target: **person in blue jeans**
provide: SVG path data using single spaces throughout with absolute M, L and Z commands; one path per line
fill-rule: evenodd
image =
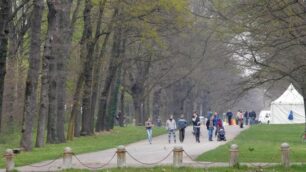
M 211 117 L 211 118 L 207 120 L 206 125 L 208 131 L 209 141 L 214 141 L 212 140 L 214 128 L 213 122 L 214 116 Z
M 184 120 L 184 115 L 182 114 L 177 123 L 177 126 L 179 130 L 179 139 L 181 143 L 183 143 L 185 136 L 185 129 L 187 126 L 187 122 L 185 118 Z
M 173 115 L 170 115 L 170 117 L 167 121 L 166 123 L 166 127 L 168 131 L 168 142 L 171 143 L 171 135 L 173 135 L 173 140 L 175 144 L 176 142 L 176 136 L 175 131 L 177 127 L 176 126 L 176 122 L 173 118 Z
M 145 123 L 145 125 L 147 133 L 148 140 L 151 145 L 152 143 L 152 129 L 153 125 L 151 120 L 149 117 L 148 119 Z
M 201 125 L 199 117 L 198 117 L 197 113 L 194 113 L 192 120 L 194 133 L 196 140 L 197 143 L 200 143 L 200 125 Z

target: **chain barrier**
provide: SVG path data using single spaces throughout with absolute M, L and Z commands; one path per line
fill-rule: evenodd
M 265 168 L 276 164 L 279 161 L 276 159 L 280 159 L 281 153 L 280 155 L 277 151 L 271 158 L 272 162 L 263 163 L 263 162 L 258 163 L 252 162 L 245 162 L 246 165 L 257 169 Z M 72 154 L 81 165 L 87 168 L 96 170 L 104 167 L 110 164 L 110 163 L 114 158 L 116 156 L 117 152 L 115 152 L 111 158 L 111 159 L 106 162 L 106 163 L 96 167 L 89 166 L 89 165 L 81 161 L 74 153 Z M 129 152 L 127 150 L 126 152 L 132 159 L 141 164 L 146 165 L 155 165 L 160 163 L 167 159 L 172 153 L 174 151 L 170 151 L 165 157 L 158 161 L 150 163 L 144 162 L 139 160 Z M 196 164 L 203 165 L 205 166 L 203 167 L 208 167 L 218 163 L 220 162 L 201 162 L 196 160 L 189 154 L 184 150 L 183 149 L 184 154 L 192 161 Z M 62 157 L 62 153 L 59 157 L 44 164 L 40 165 L 28 165 L 28 166 L 37 168 L 49 166 Z M 294 151 L 291 149 L 290 148 L 291 155 L 297 159 L 298 159 L 299 155 Z M 246 160 L 248 159 L 244 157 L 243 154 L 238 155 L 242 158 L 245 158 Z M 305 164 L 306 162 L 306 161 L 300 161 L 302 162 L 297 162 L 300 163 Z M 52 166 L 50 167 L 54 167 L 56 166 Z
M 156 162 L 150 163 L 143 162 L 139 160 L 133 156 L 127 151 L 126 152 L 132 159 L 141 164 L 146 165 L 153 165 L 158 164 L 167 159 L 172 153 L 172 151 L 171 151 L 162 159 Z
M 110 164 L 110 163 L 114 158 L 117 153 L 115 152 L 109 161 L 108 161 L 104 164 L 100 166 L 96 167 L 93 167 L 88 165 L 83 162 L 73 153 L 73 157 L 75 157 L 78 162 L 85 167 L 91 169 L 99 169 L 104 167 Z
M 62 157 L 62 154 L 59 154 L 61 155 L 57 158 L 51 161 L 46 163 L 47 164 L 37 165 L 31 165 L 31 164 L 27 166 L 38 168 L 43 167 L 44 167 L 48 166 L 52 164 L 60 158 Z
M 185 150 L 183 151 L 186 156 L 191 160 L 197 164 L 203 165 L 210 166 L 219 162 L 201 162 L 193 159 L 191 155 L 189 155 Z

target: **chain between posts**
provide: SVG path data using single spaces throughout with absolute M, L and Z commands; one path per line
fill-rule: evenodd
M 73 153 L 73 155 L 72 153 L 73 157 L 75 157 L 78 162 L 85 167 L 91 169 L 99 169 L 104 167 L 110 164 L 110 163 L 114 158 L 117 153 L 115 152 L 109 161 L 108 161 L 104 164 L 100 166 L 96 167 L 93 167 L 89 166 L 81 161 L 76 155 L 76 154 Z
M 62 157 L 62 154 L 60 154 L 59 157 L 45 164 L 41 165 L 28 165 L 28 166 L 37 168 L 44 167 L 48 166 L 52 164 L 57 160 L 58 160 L 58 158 Z
M 185 150 L 183 151 L 186 156 L 191 160 L 197 164 L 205 165 L 209 166 L 217 163 L 219 162 L 202 162 L 194 160 L 191 155 L 189 155 Z
M 158 164 L 165 160 L 171 155 L 172 151 L 171 151 L 162 159 L 156 162 L 150 163 L 143 162 L 139 160 L 133 156 L 127 151 L 126 152 L 132 159 L 141 164 L 146 165 L 153 165 Z

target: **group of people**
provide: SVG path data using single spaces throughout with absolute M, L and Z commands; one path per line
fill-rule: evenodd
M 179 140 L 182 144 L 185 138 L 185 129 L 188 125 L 187 121 L 184 117 L 184 115 L 181 115 L 179 119 L 176 121 L 171 114 L 169 118 L 166 122 L 166 128 L 168 131 L 168 142 L 171 143 L 171 142 L 176 143 L 176 134 L 175 132 L 178 128 L 179 134 Z M 208 116 L 206 123 L 206 127 L 208 131 L 208 139 L 209 141 L 213 141 L 213 133 L 219 142 L 222 140 L 226 141 L 225 134 L 225 132 L 222 119 L 219 117 L 218 113 L 216 113 Z M 202 121 L 196 111 L 195 113 L 194 111 L 191 122 L 193 127 L 193 134 L 197 143 L 200 143 L 200 131 Z M 150 118 L 145 122 L 145 125 L 147 133 L 149 143 L 152 144 L 152 130 L 153 124 Z
M 236 115 L 236 117 L 230 110 L 226 113 L 228 124 L 230 125 L 234 125 L 234 122 L 240 126 L 240 128 L 243 128 L 244 125 L 252 125 L 256 123 L 256 112 L 253 110 L 249 111 L 251 112 L 239 110 L 238 111 Z
M 184 115 L 180 115 L 182 116 L 178 119 L 177 124 L 172 114 L 171 116 L 170 114 L 170 118 L 166 121 L 166 127 L 168 131 L 168 141 L 170 144 L 172 139 L 175 144 L 176 142 L 176 136 L 175 132 L 178 127 L 179 131 L 179 139 L 181 143 L 184 141 L 185 135 L 185 129 L 188 125 L 187 122 L 188 121 L 184 119 Z M 152 144 L 152 130 L 153 124 L 150 118 L 148 118 L 148 119 L 145 123 L 145 125 L 147 133 L 149 143 Z

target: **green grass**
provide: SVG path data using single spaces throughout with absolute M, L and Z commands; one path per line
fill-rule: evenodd
M 117 168 L 100 170 L 99 172 L 305 172 L 306 166 L 306 165 L 295 165 L 297 166 L 292 166 L 289 168 L 285 168 L 280 166 L 265 168 L 251 168 L 243 166 L 244 167 L 236 168 L 223 168 L 219 167 L 217 168 L 213 167 L 205 169 L 206 168 L 201 168 L 183 167 L 179 168 L 167 167 L 163 167 L 143 168 L 125 168 L 121 169 Z M 71 170 L 67 170 L 64 172 L 89 172 L 89 170 L 72 169 Z
M 141 140 L 146 139 L 146 133 L 144 127 L 127 127 L 121 128 L 116 126 L 113 131 L 93 136 L 82 137 L 76 138 L 72 141 L 62 144 L 48 144 L 42 148 L 34 148 L 32 152 L 23 152 L 15 156 L 15 162 L 16 166 L 20 166 L 42 161 L 45 160 L 53 159 L 61 157 L 63 152 L 64 148 L 68 146 L 72 148 L 74 153 L 82 153 L 98 151 L 116 147 L 119 145 L 125 145 L 137 141 Z M 19 139 L 20 138 L 18 134 L 12 134 L 12 136 L 6 136 L 12 139 L 10 142 L 3 142 L 3 144 L 0 143 L 0 148 L 3 153 L 7 148 L 11 148 L 18 147 Z M 153 131 L 154 136 L 160 135 L 167 132 L 164 128 L 160 128 L 156 127 Z M 1 158 L 0 163 L 0 168 L 4 168 L 4 160 L 5 159 Z
M 249 129 L 242 132 L 237 138 L 230 142 L 213 150 L 207 152 L 196 158 L 201 161 L 222 162 L 228 162 L 229 156 L 229 148 L 231 144 L 237 144 L 239 147 L 239 162 L 280 162 L 281 158 L 280 151 L 280 147 L 281 143 L 285 142 L 289 143 L 291 151 L 290 158 L 291 162 L 306 162 L 306 143 L 303 143 L 301 134 L 303 133 L 304 129 L 304 125 L 260 125 L 256 126 L 253 126 Z

